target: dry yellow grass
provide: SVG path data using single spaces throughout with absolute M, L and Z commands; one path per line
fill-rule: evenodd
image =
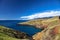
M 60 38 L 60 25 L 57 25 L 53 26 L 51 27 L 53 28 L 49 27 L 45 29 L 41 32 L 37 33 L 38 34 L 33 35 L 33 39 L 38 40 L 59 40 Z
M 44 28 L 49 26 L 53 26 L 54 25 L 59 24 L 59 17 L 52 17 L 54 18 L 44 19 L 40 19 L 32 20 L 25 22 L 20 23 L 18 24 L 27 25 L 31 25 L 36 27 L 37 28 Z

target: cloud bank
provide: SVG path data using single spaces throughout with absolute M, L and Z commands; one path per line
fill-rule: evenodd
M 60 11 L 45 11 L 47 12 L 36 13 L 31 15 L 25 16 L 20 17 L 20 20 L 29 20 L 37 18 L 49 17 L 54 16 L 60 16 Z

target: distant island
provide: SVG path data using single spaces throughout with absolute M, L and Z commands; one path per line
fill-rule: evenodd
M 51 18 L 46 18 L 48 19 L 45 18 L 41 19 L 37 18 L 39 19 L 30 20 L 26 22 L 19 23 L 17 24 L 24 25 L 30 25 L 35 27 L 36 28 L 41 29 L 45 29 L 43 31 L 39 32 L 32 36 L 34 40 L 60 40 L 60 17 L 59 16 L 55 16 Z

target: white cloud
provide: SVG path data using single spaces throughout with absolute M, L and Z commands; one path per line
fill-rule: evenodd
M 32 15 L 24 16 L 20 17 L 21 20 L 28 20 L 38 18 L 48 17 L 55 16 L 60 16 L 60 11 L 45 11 L 47 12 L 37 13 L 36 13 Z

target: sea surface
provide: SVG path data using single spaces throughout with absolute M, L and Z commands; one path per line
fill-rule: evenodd
M 28 26 L 18 25 L 18 23 L 25 22 L 27 20 L 0 20 L 0 25 L 6 26 L 6 27 L 10 28 L 23 32 L 27 33 L 30 37 L 31 36 L 35 34 L 40 31 L 42 30 L 40 29 L 35 28 L 32 26 Z

